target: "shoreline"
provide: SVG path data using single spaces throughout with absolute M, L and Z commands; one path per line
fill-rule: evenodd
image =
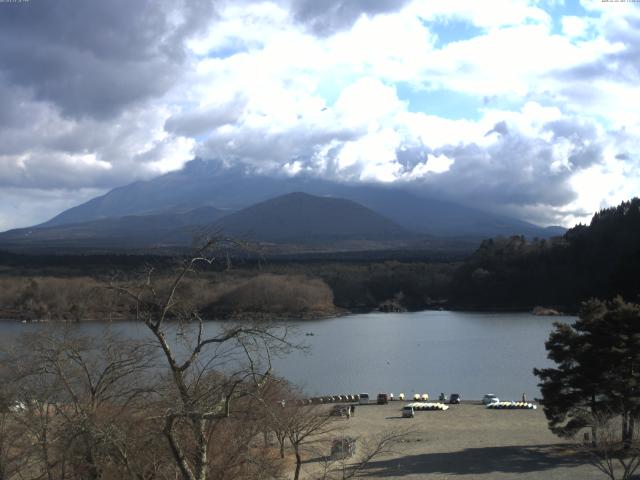
M 360 309 L 350 310 L 337 308 L 335 312 L 308 312 L 301 314 L 273 314 L 266 312 L 242 312 L 235 315 L 227 315 L 215 318 L 203 318 L 204 322 L 265 321 L 288 322 L 300 322 L 326 320 L 353 315 L 362 315 L 378 313 L 386 315 L 398 315 L 406 313 L 431 312 L 439 311 L 444 312 L 476 313 L 489 314 L 529 314 L 535 317 L 575 317 L 578 312 L 550 309 L 552 313 L 537 313 L 536 309 L 496 308 L 446 307 L 439 307 L 435 308 L 411 309 L 398 312 L 388 312 L 377 309 Z M 119 316 L 113 318 L 73 320 L 67 319 L 33 319 L 23 315 L 13 315 L 5 312 L 0 314 L 0 322 L 5 322 L 49 324 L 58 323 L 63 324 L 86 323 L 108 323 L 135 322 L 136 318 Z
M 203 318 L 203 322 L 246 322 L 251 321 L 300 322 L 327 320 L 354 315 L 362 315 L 379 313 L 385 315 L 397 315 L 424 312 L 449 312 L 495 314 L 529 314 L 533 317 L 575 317 L 577 313 L 560 312 L 551 314 L 537 314 L 530 310 L 512 309 L 482 309 L 460 308 L 429 308 L 425 309 L 409 310 L 401 312 L 386 312 L 378 310 L 360 310 L 350 311 L 344 310 L 332 313 L 322 314 L 302 315 L 298 316 L 262 313 L 256 314 L 245 313 L 237 315 L 214 318 Z M 136 318 L 129 318 L 125 317 L 113 318 L 73 320 L 65 319 L 32 319 L 24 316 L 20 316 L 12 318 L 7 315 L 0 314 L 0 323 L 47 324 L 117 323 L 136 322 Z M 169 323 L 175 321 L 168 318 Z

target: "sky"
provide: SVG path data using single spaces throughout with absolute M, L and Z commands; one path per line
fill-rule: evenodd
M 588 221 L 594 212 L 640 194 L 640 2 L 592 0 L 444 0 L 228 0 L 0 0 L 0 231 L 44 222 L 63 210 L 122 185 L 178 169 L 195 157 L 242 167 L 251 174 L 282 176 L 303 175 L 340 181 L 392 183 L 436 197 L 546 225 L 570 225 Z

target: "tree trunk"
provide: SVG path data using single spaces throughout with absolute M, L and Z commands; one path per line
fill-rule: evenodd
M 286 436 L 284 433 L 278 432 L 276 430 L 276 438 L 279 444 L 280 458 L 283 459 L 285 458 L 285 450 Z
M 86 453 L 85 459 L 87 463 L 87 472 L 89 480 L 99 480 L 101 477 L 101 473 L 100 469 L 95 460 L 95 456 L 94 456 L 92 448 L 89 447 Z
M 632 438 L 633 433 L 631 427 L 632 423 L 630 414 L 625 410 L 622 415 L 622 433 L 623 447 L 625 450 L 631 448 Z
M 165 425 L 163 432 L 168 441 L 174 459 L 177 465 L 183 480 L 196 480 L 196 479 L 192 472 L 185 455 L 182 450 L 178 441 L 175 436 L 175 433 L 173 429 L 173 420 L 168 416 L 165 421 Z
M 597 431 L 598 429 L 596 425 L 592 424 L 591 429 L 592 436 L 591 443 L 592 447 L 596 447 L 597 445 L 598 438 Z M 596 405 L 595 394 L 592 394 L 591 399 L 591 411 L 592 415 L 595 414 L 596 409 Z
M 296 467 L 294 475 L 294 480 L 298 480 L 301 468 L 301 465 L 302 461 L 301 456 L 297 448 L 296 449 L 295 453 L 296 457 Z
M 197 458 L 196 462 L 197 466 L 197 480 L 206 480 L 207 476 L 208 458 L 208 445 L 207 436 L 205 430 L 205 420 L 199 415 L 194 422 L 194 427 L 196 435 L 197 454 Z

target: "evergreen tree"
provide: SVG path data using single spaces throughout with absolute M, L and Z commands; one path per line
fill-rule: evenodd
M 539 377 L 544 409 L 551 430 L 560 436 L 571 437 L 582 428 L 590 426 L 590 418 L 603 412 L 621 415 L 622 439 L 627 446 L 633 441 L 634 420 L 640 415 L 640 305 L 625 302 L 619 297 L 608 303 L 597 300 L 591 300 L 584 303 L 578 320 L 573 325 L 557 324 L 545 345 L 550 359 L 558 365 L 554 368 L 534 369 L 534 374 Z

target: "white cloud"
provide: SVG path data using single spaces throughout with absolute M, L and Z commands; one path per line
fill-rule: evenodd
M 357 127 L 362 126 L 367 126 L 371 129 L 376 129 L 378 125 L 389 122 L 397 114 L 407 109 L 406 105 L 398 99 L 395 88 L 385 85 L 377 79 L 367 77 L 359 80 L 345 88 L 336 102 L 334 108 L 344 125 Z
M 576 16 L 563 16 L 561 22 L 562 26 L 562 30 L 565 35 L 570 38 L 579 38 L 585 36 L 590 25 L 589 20 L 585 18 Z
M 436 156 L 429 153 L 425 162 L 416 164 L 406 177 L 407 179 L 414 180 L 424 177 L 430 173 L 438 174 L 447 172 L 455 162 L 455 160 L 450 158 L 443 154 Z
M 571 178 L 570 182 L 577 195 L 575 200 L 564 207 L 568 212 L 580 209 L 588 213 L 582 216 L 571 213 L 568 217 L 568 221 L 573 223 L 578 222 L 589 223 L 591 213 L 607 207 L 616 205 L 634 196 L 638 196 L 638 178 L 640 178 L 640 169 L 638 164 L 630 164 L 607 155 L 605 162 L 595 165 L 578 173 Z

